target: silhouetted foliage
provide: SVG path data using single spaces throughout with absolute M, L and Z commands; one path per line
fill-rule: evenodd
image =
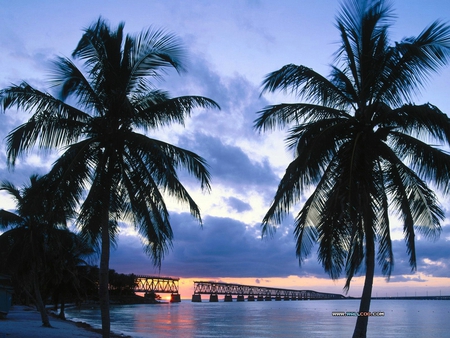
M 52 190 L 46 177 L 31 176 L 29 184 L 20 189 L 7 181 L 0 183 L 0 190 L 6 191 L 15 199 L 17 209 L 15 213 L 0 209 L 0 225 L 6 230 L 0 237 L 0 271 L 11 274 L 15 289 L 15 298 L 23 298 L 27 302 L 31 297 L 41 313 L 43 326 L 51 326 L 45 308 L 45 303 L 51 294 L 59 290 L 60 294 L 64 294 L 64 290 L 70 285 L 76 287 L 78 281 L 74 272 L 78 265 L 85 264 L 83 258 L 92 253 L 92 249 L 79 237 L 66 229 L 66 218 L 73 215 L 73 210 L 53 199 L 56 194 Z
M 133 274 L 128 274 L 116 273 L 115 270 L 110 270 L 109 276 L 110 292 L 113 295 L 134 295 L 134 289 L 136 285 L 135 279 L 137 277 Z
M 415 105 L 410 102 L 431 76 L 448 63 L 450 56 L 450 27 L 436 20 L 416 37 L 409 37 L 392 45 L 389 40 L 388 33 L 393 17 L 391 5 L 383 0 L 348 0 L 341 8 L 336 25 L 343 41 L 336 54 L 336 64 L 332 66 L 331 74 L 326 78 L 307 67 L 290 64 L 266 76 L 262 92 L 282 90 L 290 92 L 306 102 L 268 106 L 260 112 L 254 126 L 259 130 L 269 130 L 279 127 L 289 127 L 286 142 L 295 155 L 279 184 L 274 200 L 263 220 L 263 234 L 270 234 L 310 188 L 315 187 L 295 218 L 296 253 L 301 263 L 310 253 L 313 246 L 318 243 L 318 260 L 334 280 L 344 272 L 347 278 L 345 289 L 349 288 L 353 276 L 364 271 L 366 275 L 359 311 L 369 312 L 376 258 L 388 279 L 394 266 L 389 214 L 398 215 L 403 224 L 403 232 L 412 270 L 416 269 L 415 231 L 426 237 L 437 238 L 444 214 L 434 192 L 426 183 L 431 182 L 442 191 L 448 194 L 450 186 L 450 155 L 443 149 L 450 144 L 450 125 L 448 116 L 431 104 Z M 358 317 L 354 337 L 366 337 L 368 317 Z M 430 140 L 442 147 L 430 145 Z
M 13 107 L 34 113 L 27 122 L 13 130 L 6 138 L 8 164 L 14 165 L 17 157 L 36 145 L 42 149 L 56 148 L 65 151 L 56 162 L 49 175 L 57 182 L 61 198 L 81 203 L 77 224 L 81 229 L 81 234 L 92 243 L 101 246 L 99 281 L 103 337 L 110 337 L 108 278 L 110 243 L 115 239 L 119 226 L 119 220 L 130 220 L 143 238 L 144 249 L 158 267 L 171 244 L 173 235 L 163 194 L 168 195 L 187 205 L 192 215 L 201 223 L 200 210 L 178 178 L 177 169 L 184 168 L 200 182 L 202 189 L 210 191 L 210 178 L 204 159 L 192 152 L 152 138 L 140 133 L 152 131 L 175 123 L 183 124 L 194 108 L 218 108 L 217 104 L 210 99 L 198 96 L 187 96 L 172 98 L 166 92 L 155 89 L 155 80 L 170 70 L 183 71 L 183 48 L 177 38 L 160 30 L 148 29 L 137 35 L 124 35 L 124 23 L 112 30 L 102 17 L 85 31 L 72 55 L 76 62 L 68 58 L 57 58 L 52 82 L 59 91 L 57 97 L 40 91 L 25 83 L 5 89 L 1 92 L 0 102 L 5 110 Z

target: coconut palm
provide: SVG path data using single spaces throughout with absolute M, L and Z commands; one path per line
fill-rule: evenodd
M 82 291 L 81 282 L 82 275 L 80 270 L 88 265 L 87 259 L 94 253 L 93 249 L 81 236 L 66 229 L 58 229 L 58 231 L 52 231 L 48 237 L 49 249 L 48 259 L 50 263 L 45 265 L 50 277 L 47 282 L 47 292 L 52 294 L 56 311 L 60 303 L 60 310 L 58 317 L 62 319 L 66 319 L 65 314 L 65 306 L 66 298 L 70 297 L 77 300 L 81 299 L 80 291 Z
M 442 149 L 450 144 L 450 119 L 433 104 L 416 105 L 411 102 L 430 76 L 448 63 L 450 55 L 450 27 L 436 20 L 416 37 L 407 38 L 391 45 L 387 34 L 393 18 L 392 6 L 382 0 L 350 0 L 341 6 L 336 25 L 339 30 L 342 41 L 329 77 L 324 77 L 308 67 L 291 64 L 267 75 L 263 83 L 263 93 L 284 90 L 297 96 L 302 103 L 271 105 L 260 111 L 254 127 L 260 131 L 289 127 L 286 140 L 289 149 L 295 151 L 295 158 L 288 166 L 280 182 L 273 201 L 262 222 L 263 235 L 271 234 L 293 206 L 300 202 L 309 187 L 314 189 L 295 218 L 294 231 L 296 242 L 296 253 L 300 263 L 309 255 L 314 244 L 318 243 L 318 259 L 332 279 L 337 279 L 344 270 L 346 278 L 344 290 L 348 291 L 352 277 L 365 270 L 365 280 L 359 311 L 369 312 L 375 265 L 376 260 L 381 267 L 383 274 L 389 278 L 394 265 L 392 246 L 390 215 L 398 215 L 401 222 L 411 269 L 416 269 L 415 233 L 434 238 L 440 234 L 440 223 L 444 215 L 437 198 L 430 185 L 447 193 L 449 189 L 450 169 L 450 155 Z M 365 337 L 369 317 L 358 317 L 353 337 Z
M 137 35 L 124 35 L 124 23 L 120 24 L 115 30 L 101 18 L 86 30 L 72 55 L 74 59 L 60 58 L 55 62 L 54 84 L 59 90 L 58 98 L 40 91 L 25 83 L 4 90 L 1 99 L 4 108 L 14 107 L 35 113 L 28 121 L 11 132 L 7 137 L 8 161 L 12 166 L 19 155 L 36 145 L 42 149 L 57 148 L 66 150 L 54 164 L 50 175 L 60 182 L 59 191 L 67 198 L 83 198 L 77 223 L 83 235 L 101 245 L 99 296 L 101 305 L 103 337 L 108 337 L 110 332 L 108 282 L 110 244 L 118 232 L 120 220 L 131 220 L 142 237 L 145 251 L 152 257 L 154 264 L 158 266 L 171 244 L 172 232 L 164 196 L 173 197 L 179 201 L 187 204 L 192 215 L 201 223 L 201 217 L 198 207 L 178 178 L 177 169 L 183 168 L 201 182 L 202 189 L 210 190 L 209 175 L 204 159 L 192 152 L 143 134 L 176 123 L 183 124 L 194 108 L 218 108 L 217 104 L 208 98 L 197 96 L 170 97 L 168 93 L 155 88 L 155 81 L 170 70 L 183 71 L 183 48 L 176 37 L 163 31 L 150 28 Z
M 66 229 L 66 219 L 72 215 L 70 208 L 62 209 L 61 205 L 53 200 L 54 194 L 50 191 L 48 181 L 33 174 L 30 179 L 30 184 L 20 188 L 15 187 L 11 182 L 5 181 L 0 184 L 0 190 L 6 191 L 15 200 L 17 209 L 15 212 L 0 209 L 0 227 L 6 230 L 0 237 L 0 250 L 2 258 L 2 265 L 12 274 L 14 279 L 26 293 L 34 298 L 36 306 L 40 312 L 43 326 L 51 327 L 45 308 L 45 301 L 42 295 L 42 289 L 47 282 L 55 280 L 62 271 L 63 267 L 61 267 L 60 257 L 68 255 L 65 247 L 59 247 L 55 246 L 62 238 L 67 237 L 66 233 L 72 234 Z M 52 266 L 59 266 L 61 269 L 51 271 L 47 269 Z M 72 243 L 73 237 L 70 237 Z

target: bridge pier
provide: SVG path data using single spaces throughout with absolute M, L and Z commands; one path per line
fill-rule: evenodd
M 231 294 L 226 294 L 224 298 L 224 301 L 227 302 L 231 302 L 233 301 L 232 296 Z
M 172 303 L 181 302 L 181 295 L 179 294 L 171 294 L 171 297 L 170 302 Z
M 247 300 L 248 301 L 255 301 L 255 299 L 254 295 L 248 295 Z
M 257 297 L 257 301 L 264 301 L 264 296 L 262 295 L 258 295 Z
M 237 301 L 240 302 L 245 300 L 244 297 L 244 295 L 238 295 L 237 297 Z
M 218 295 L 216 294 L 210 294 L 210 298 L 209 301 L 212 302 L 218 302 Z
M 201 302 L 201 295 L 199 294 L 193 294 L 192 297 L 192 302 Z

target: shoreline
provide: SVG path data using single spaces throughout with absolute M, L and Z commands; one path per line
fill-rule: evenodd
M 39 337 L 52 338 L 58 338 L 62 337 L 69 338 L 102 338 L 101 329 L 97 329 L 84 322 L 73 321 L 69 319 L 65 320 L 59 318 L 54 314 L 49 312 L 51 328 L 43 327 L 40 314 L 34 307 L 19 305 L 14 305 L 6 316 L 0 319 L 0 337 L 17 338 Z M 111 332 L 110 338 L 133 338 L 130 336 L 124 335 L 119 332 Z

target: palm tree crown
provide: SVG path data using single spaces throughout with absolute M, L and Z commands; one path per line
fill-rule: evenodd
M 14 280 L 25 292 L 33 297 L 36 305 L 40 312 L 43 326 L 51 326 L 44 304 L 45 300 L 42 296 L 42 287 L 50 282 L 57 285 L 60 281 L 59 275 L 69 266 L 62 262 L 63 257 L 72 258 L 66 247 L 61 246 L 59 242 L 63 240 L 68 244 L 81 248 L 82 244 L 75 234 L 71 233 L 66 226 L 67 219 L 73 215 L 73 209 L 54 200 L 52 191 L 48 188 L 51 186 L 46 177 L 39 177 L 34 175 L 30 177 L 30 184 L 22 188 L 18 188 L 8 181 L 1 182 L 0 190 L 5 191 L 14 199 L 16 206 L 16 212 L 0 209 L 0 227 L 6 230 L 0 237 L 0 267 L 12 274 Z
M 345 289 L 349 288 L 352 277 L 361 270 L 366 269 L 366 286 L 362 296 L 368 301 L 365 311 L 369 309 L 375 252 L 377 247 L 377 260 L 386 276 L 391 274 L 394 263 L 390 233 L 390 213 L 400 216 L 411 267 L 416 268 L 415 232 L 437 238 L 444 215 L 434 192 L 426 182 L 431 182 L 445 193 L 449 192 L 450 156 L 444 149 L 450 142 L 450 125 L 448 116 L 431 104 L 416 105 L 411 102 L 428 78 L 448 63 L 450 56 L 450 27 L 436 20 L 416 37 L 406 38 L 392 46 L 387 35 L 393 17 L 391 6 L 383 0 L 349 0 L 342 7 L 336 23 L 342 41 L 329 77 L 324 77 L 310 68 L 291 64 L 267 75 L 263 83 L 263 91 L 287 90 L 305 102 L 273 105 L 261 110 L 255 124 L 256 129 L 261 131 L 288 126 L 287 146 L 295 152 L 295 158 L 288 166 L 269 209 L 263 220 L 263 234 L 271 233 L 295 204 L 299 202 L 308 186 L 316 186 L 295 218 L 296 253 L 301 263 L 310 252 L 314 244 L 318 243 L 318 259 L 333 279 L 338 278 L 344 269 L 347 278 Z M 431 139 L 437 146 L 429 144 Z
M 109 244 L 117 232 L 119 219 L 131 220 L 142 237 L 145 250 L 153 259 L 154 264 L 159 265 L 171 242 L 172 234 L 168 212 L 163 197 L 167 194 L 188 205 L 193 216 L 201 222 L 200 212 L 198 207 L 177 177 L 177 168 L 184 168 L 200 181 L 201 187 L 206 190 L 210 190 L 209 175 L 204 159 L 192 152 L 141 134 L 174 123 L 183 123 L 195 107 L 219 108 L 213 100 L 199 96 L 188 96 L 172 98 L 165 92 L 155 88 L 154 80 L 163 75 L 166 70 L 173 69 L 179 71 L 183 69 L 183 49 L 176 37 L 163 31 L 149 29 L 135 36 L 124 35 L 122 23 L 113 31 L 102 18 L 87 29 L 73 53 L 74 61 L 67 58 L 59 58 L 55 63 L 53 82 L 60 89 L 59 98 L 37 90 L 25 83 L 5 89 L 0 98 L 4 108 L 15 106 L 21 109 L 34 112 L 29 121 L 13 130 L 7 137 L 8 161 L 13 165 L 20 154 L 36 145 L 41 148 L 57 148 L 66 147 L 64 153 L 55 163 L 50 174 L 59 184 L 61 195 L 65 198 L 79 199 L 84 197 L 77 222 L 81 227 L 83 234 L 95 242 L 101 238 L 102 252 L 100 272 L 104 274 L 103 283 L 107 278 L 109 255 Z M 85 187 L 89 192 L 83 197 Z
M 162 199 L 161 191 L 166 191 L 188 204 L 193 215 L 201 221 L 199 209 L 179 181 L 175 171 L 176 167 L 185 167 L 200 180 L 202 188 L 209 189 L 209 175 L 203 159 L 191 152 L 145 136 L 135 131 L 150 130 L 175 122 L 182 123 L 194 107 L 218 107 L 215 102 L 207 98 L 193 96 L 170 98 L 167 93 L 154 88 L 150 80 L 160 76 L 166 68 L 182 69 L 181 55 L 183 51 L 176 38 L 161 31 L 148 30 L 135 37 L 123 37 L 123 23 L 113 32 L 104 21 L 100 19 L 86 31 L 72 55 L 83 62 L 83 72 L 70 59 L 60 58 L 55 62 L 56 70 L 53 81 L 60 89 L 60 99 L 37 90 L 25 83 L 5 89 L 2 93 L 2 103 L 4 108 L 15 106 L 24 110 L 35 112 L 28 122 L 18 127 L 7 136 L 8 160 L 13 166 L 18 155 L 36 145 L 42 148 L 58 148 L 69 146 L 59 160 L 55 162 L 52 174 L 62 179 L 80 195 L 83 190 L 74 188 L 90 185 L 89 193 L 83 205 L 79 222 L 92 220 L 101 208 L 102 198 L 97 198 L 111 188 L 112 192 L 107 202 L 111 207 L 109 218 L 116 220 L 121 216 L 133 215 L 137 227 L 152 241 L 146 246 L 154 255 L 155 263 L 160 263 L 162 248 L 171 237 L 168 220 L 168 214 Z M 76 100 L 76 106 L 63 103 L 69 96 Z M 85 229 L 98 230 L 100 222 L 95 222 Z

